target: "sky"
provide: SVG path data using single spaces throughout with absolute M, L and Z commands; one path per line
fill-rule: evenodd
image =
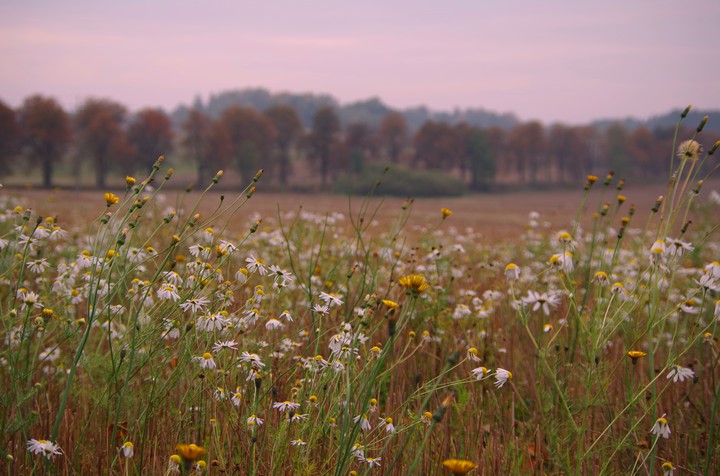
M 435 110 L 478 107 L 497 112 L 516 114 L 520 119 L 579 124 L 600 118 L 649 117 L 691 105 L 703 109 L 720 108 L 720 1 L 716 0 L 543 0 L 392 0 L 277 0 L 255 1 L 235 0 L 0 0 L 0 99 L 15 108 L 32 93 L 53 96 L 71 111 L 89 97 L 111 98 L 134 110 L 158 106 L 170 111 L 178 105 L 232 89 L 263 87 L 273 91 L 328 93 L 343 103 L 377 97 L 394 109 L 424 105 Z

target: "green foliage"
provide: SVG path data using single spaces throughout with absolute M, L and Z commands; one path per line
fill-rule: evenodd
M 356 175 L 341 175 L 334 181 L 334 188 L 336 192 L 364 195 L 375 189 L 375 193 L 380 195 L 409 197 L 459 196 L 466 192 L 465 184 L 459 179 L 437 171 L 413 170 L 400 166 L 381 163 L 372 163 L 364 166 L 362 171 Z

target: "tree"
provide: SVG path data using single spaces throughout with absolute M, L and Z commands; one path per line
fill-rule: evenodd
M 378 134 L 380 142 L 384 148 L 391 162 L 397 163 L 403 150 L 407 144 L 408 136 L 408 127 L 404 116 L 397 112 L 389 112 L 383 119 L 379 127 Z
M 487 189 L 490 182 L 494 179 L 496 171 L 496 165 L 489 141 L 484 131 L 479 128 L 472 128 L 469 133 L 467 145 L 467 155 L 471 177 L 471 188 L 475 190 L 480 190 Z
M 230 146 L 229 138 L 225 129 L 219 122 L 213 120 L 197 109 L 189 110 L 188 116 L 181 126 L 183 135 L 180 145 L 196 164 L 197 168 L 197 182 L 204 185 L 208 178 L 208 173 L 211 168 L 221 169 L 227 165 Z
M 583 164 L 587 163 L 589 152 L 589 137 L 585 131 L 587 128 L 566 126 L 561 124 L 556 124 L 550 129 L 548 140 L 548 152 L 554 160 L 555 170 L 556 168 L 557 181 L 561 183 L 566 183 L 568 176 L 572 179 L 576 178 L 580 175 L 583 168 Z
M 149 171 L 160 155 L 169 155 L 172 150 L 173 133 L 170 119 L 162 110 L 147 108 L 138 112 L 131 123 L 128 130 L 128 142 L 135 148 L 135 155 L 133 163 L 135 169 L 139 167 Z
M 275 131 L 269 119 L 255 110 L 238 106 L 232 106 L 223 112 L 221 122 L 229 137 L 231 155 L 237 164 L 242 178 L 247 181 L 261 168 L 261 164 L 267 161 L 275 138 Z
M 23 136 L 23 151 L 30 159 L 32 163 L 39 163 L 42 169 L 43 187 L 52 188 L 52 176 L 55 163 L 61 159 L 66 148 L 72 137 L 72 132 L 69 117 L 57 101 L 51 98 L 38 95 L 34 95 L 25 100 L 19 111 L 19 119 Z
M 317 110 L 313 116 L 313 126 L 309 138 L 309 143 L 310 147 L 314 153 L 311 157 L 320 161 L 320 167 L 321 181 L 323 186 L 327 184 L 327 180 L 334 151 L 338 143 L 338 134 L 340 130 L 340 125 L 338 117 L 332 107 L 326 106 Z
M 527 172 L 529 172 L 529 176 L 531 183 L 536 184 L 545 153 L 546 143 L 542 124 L 536 120 L 516 126 L 511 132 L 509 139 L 509 147 L 513 154 L 515 160 L 516 170 L 518 177 L 523 183 L 527 183 Z
M 604 155 L 607 159 L 609 168 L 615 172 L 616 176 L 624 177 L 628 171 L 629 143 L 629 133 L 623 125 L 618 123 L 614 123 L 609 127 L 605 133 L 603 144 L 603 149 Z
M 275 132 L 275 145 L 277 154 L 278 176 L 281 185 L 286 186 L 290 169 L 290 150 L 298 141 L 303 131 L 303 127 L 299 117 L 295 109 L 287 105 L 282 104 L 270 107 L 264 113 L 273 125 Z
M 10 172 L 10 165 L 19 148 L 21 136 L 21 130 L 18 121 L 16 112 L 0 100 L 0 176 Z
M 415 164 L 422 164 L 425 168 L 438 170 L 443 169 L 448 171 L 458 165 L 458 158 L 464 153 L 465 145 L 459 138 L 456 130 L 445 122 L 426 121 L 416 134 L 414 139 L 415 153 Z
M 90 98 L 85 101 L 76 112 L 74 119 L 77 135 L 78 159 L 90 158 L 95 166 L 96 184 L 98 188 L 105 188 L 106 179 L 111 163 L 118 163 L 125 164 L 125 168 L 129 171 L 131 167 L 130 161 L 134 153 L 128 141 L 124 127 L 126 112 L 124 105 L 108 100 Z
M 348 125 L 345 132 L 344 145 L 346 150 L 347 164 L 353 173 L 359 173 L 362 169 L 364 163 L 368 155 L 374 155 L 375 144 L 373 134 L 373 132 L 367 124 L 363 123 L 353 123 Z

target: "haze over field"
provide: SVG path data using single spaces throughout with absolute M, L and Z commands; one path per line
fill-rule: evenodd
M 720 72 L 720 39 L 712 33 L 720 13 L 720 3 L 710 0 L 680 2 L 644 0 L 630 3 L 617 1 L 493 2 L 460 1 L 442 5 L 426 1 L 339 3 L 330 1 L 257 3 L 220 1 L 208 6 L 186 1 L 109 2 L 35 0 L 0 4 L 0 59 L 4 66 L 0 81 L 0 98 L 15 107 L 33 93 L 55 96 L 67 109 L 74 109 L 89 96 L 110 97 L 135 109 L 157 105 L 169 110 L 194 98 L 231 89 L 260 86 L 276 91 L 307 91 L 328 93 L 347 103 L 377 95 L 392 107 L 403 108 L 424 104 L 439 111 L 471 106 L 517 114 L 521 120 L 538 119 L 544 122 L 584 123 L 602 117 L 650 117 L 690 103 L 705 109 L 720 108 L 720 91 L 715 80 Z

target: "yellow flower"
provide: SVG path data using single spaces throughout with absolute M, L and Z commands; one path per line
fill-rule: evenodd
M 179 454 L 185 462 L 194 461 L 207 452 L 203 447 L 198 446 L 195 444 L 178 444 L 175 449 Z
M 446 208 L 441 208 L 442 218 L 443 220 L 452 215 L 453 213 L 452 211 Z
M 397 308 L 399 304 L 398 303 L 391 300 L 387 300 L 383 299 L 382 302 L 388 309 L 393 309 Z
M 398 283 L 402 286 L 415 292 L 420 293 L 426 290 L 429 286 L 425 279 L 424 275 L 420 274 L 413 274 L 409 275 L 406 275 L 399 278 Z
M 478 465 L 471 461 L 466 460 L 454 459 L 449 459 L 442 462 L 443 466 L 450 470 L 454 475 L 464 475 L 473 470 L 474 469 L 478 468 Z
M 133 186 L 136 182 L 136 180 L 134 177 L 130 176 L 126 176 L 125 178 L 127 187 L 129 188 Z
M 628 357 L 632 358 L 632 363 L 635 364 L 639 358 L 646 356 L 647 354 L 646 352 L 635 350 L 631 350 L 627 352 Z
M 120 198 L 116 195 L 112 193 L 105 193 L 104 196 L 105 202 L 106 200 L 107 207 L 109 207 L 118 203 Z

